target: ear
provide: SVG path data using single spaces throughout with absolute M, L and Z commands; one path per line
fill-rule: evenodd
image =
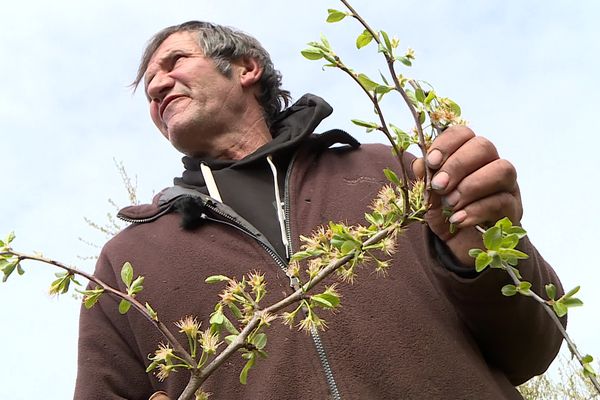
M 239 72 L 240 84 L 245 88 L 249 88 L 259 81 L 263 73 L 263 69 L 255 58 L 249 57 L 243 57 L 238 61 L 239 65 Z

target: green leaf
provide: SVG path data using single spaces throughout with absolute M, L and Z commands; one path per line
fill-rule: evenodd
M 425 96 L 424 92 L 421 88 L 417 88 L 415 92 L 415 96 L 418 102 L 419 102 L 423 103 L 425 99 Z
M 228 306 L 232 313 L 238 320 L 243 318 L 243 315 L 239 308 L 233 303 L 228 303 Z
M 5 239 L 4 242 L 5 245 L 9 245 L 15 238 L 16 237 L 14 232 L 10 232 Z
M 488 229 L 483 235 L 483 239 L 485 247 L 489 250 L 498 250 L 502 241 L 502 228 L 495 226 Z
M 518 287 L 517 289 L 520 294 L 528 296 L 531 296 L 531 283 L 526 281 L 521 281 L 523 282 L 520 282 Z
M 386 168 L 383 170 L 384 174 L 388 180 L 398 186 L 402 186 L 402 184 L 397 175 L 395 172 L 387 168 Z
M 336 296 L 329 293 L 322 293 L 315 295 L 311 296 L 311 300 L 314 300 L 320 307 L 328 309 L 335 308 L 339 305 L 340 301 L 339 297 Z
M 209 323 L 212 325 L 219 325 L 223 324 L 225 317 L 222 312 L 218 311 L 215 311 L 211 316 Z
M 563 298 L 568 298 L 574 295 L 579 292 L 580 288 L 580 286 L 579 285 L 572 289 L 563 296 Z
M 242 370 L 239 377 L 240 381 L 241 384 L 245 385 L 247 382 L 247 378 L 249 370 L 251 369 L 255 362 L 256 357 L 253 352 L 251 353 L 245 353 L 251 355 Z
M 404 56 L 398 56 L 394 58 L 399 61 L 406 66 L 412 66 L 412 63 L 410 59 Z
M 384 75 L 381 71 L 379 71 L 380 75 L 380 76 L 382 79 L 382 80 L 385 84 L 386 85 L 390 86 L 389 85 L 389 82 L 388 81 Z
M 96 287 L 96 289 L 81 291 L 80 291 L 84 296 L 83 300 L 85 309 L 89 309 L 92 308 L 97 302 L 102 294 L 103 294 L 104 290 L 98 287 Z
M 138 276 L 131 284 L 128 295 L 129 294 L 133 296 L 143 290 L 143 286 L 144 278 L 143 276 Z
M 133 277 L 133 269 L 131 263 L 127 262 L 125 262 L 122 267 L 121 272 L 121 278 L 122 280 L 125 284 L 127 288 L 129 288 L 131 284 Z
M 390 124 L 391 129 L 395 133 L 397 145 L 404 150 L 405 150 L 410 146 L 411 142 L 410 136 L 405 132 L 403 130 L 392 124 Z
M 385 85 L 379 85 L 373 90 L 378 94 L 385 94 L 395 89 L 394 87 Z
M 2 268 L 2 272 L 4 273 L 3 282 L 5 282 L 15 269 L 17 265 L 19 262 L 18 260 L 14 260 L 5 264 Z
M 369 44 L 373 39 L 373 37 L 371 33 L 366 29 L 357 37 L 356 42 L 356 47 L 359 49 Z
M 146 302 L 145 305 L 146 309 L 148 312 L 150 316 L 154 321 L 158 321 L 158 319 L 157 312 L 151 307 L 149 303 Z
M 425 123 L 426 119 L 426 113 L 423 111 L 418 112 L 419 122 L 421 125 Z
M 358 80 L 361 84 L 367 91 L 371 91 L 375 90 L 378 86 L 382 86 L 377 83 L 371 80 L 368 76 L 363 73 L 362 73 L 357 76 Z
M 583 370 L 583 375 L 587 377 L 597 377 L 596 373 L 591 364 L 593 361 L 593 357 L 588 354 L 582 358 Z
M 324 53 L 320 50 L 312 49 L 306 49 L 301 51 L 301 53 L 306 59 L 311 60 L 318 60 L 324 57 Z
M 67 273 L 57 273 L 56 276 L 60 276 L 59 278 L 52 282 L 49 291 L 51 295 L 59 294 L 63 294 L 67 292 L 69 288 L 70 281 L 72 276 Z
M 381 226 L 385 223 L 384 218 L 379 212 L 375 211 L 371 214 L 367 213 L 365 213 L 365 217 L 369 223 L 370 222 L 373 225 L 377 226 Z
M 326 22 L 331 23 L 338 22 L 344 19 L 348 14 L 344 12 L 334 9 L 328 9 L 328 16 L 326 20 Z
M 240 333 L 238 329 L 233 325 L 229 319 L 222 314 L 223 316 L 223 325 L 230 334 L 238 334 Z
M 425 104 L 428 105 L 436 98 L 436 95 L 434 91 L 432 90 L 428 92 L 426 97 L 424 101 Z
M 238 336 L 239 335 L 233 334 L 231 335 L 229 335 L 224 338 L 224 339 L 228 346 L 229 345 L 235 341 Z
M 483 271 L 493 260 L 493 257 L 491 256 L 486 252 L 482 252 L 477 255 L 475 262 L 476 266 L 476 271 L 479 272 Z
M 390 55 L 392 54 L 392 45 L 388 35 L 384 30 L 380 31 L 380 32 L 384 40 L 385 47 Z
M 510 258 L 519 259 L 528 259 L 529 257 L 527 254 L 515 249 L 500 249 L 499 248 L 498 253 L 503 259 L 512 259 Z
M 340 250 L 342 253 L 343 254 L 347 254 L 357 249 L 357 244 L 355 241 L 351 240 L 347 240 L 343 242 L 340 248 Z
M 591 365 L 587 363 L 583 365 L 583 375 L 586 377 L 596 377 L 597 375 L 595 371 Z
M 375 218 L 372 214 L 366 213 L 364 214 L 365 220 L 367 220 L 371 225 L 378 226 L 377 220 Z
M 160 363 L 159 362 L 155 360 L 156 361 L 152 361 L 148 367 L 146 369 L 146 373 L 148 373 L 157 368 Z
M 290 261 L 300 261 L 313 256 L 314 255 L 310 252 L 306 251 L 300 251 L 295 253 L 294 253 L 291 258 Z
M 500 228 L 504 231 L 505 231 L 513 226 L 512 222 L 511 221 L 508 217 L 504 217 L 496 222 L 494 226 Z
M 458 104 L 453 101 L 449 99 L 447 99 L 449 106 L 451 110 L 456 116 L 460 116 L 461 114 L 461 109 L 458 105 Z
M 371 122 L 368 122 L 356 119 L 352 119 L 351 122 L 358 126 L 364 127 L 368 129 L 368 131 L 371 131 L 379 128 L 379 125 L 375 123 Z
M 505 269 L 505 267 L 502 262 L 502 258 L 499 256 L 497 252 L 491 251 L 489 253 L 493 252 L 495 254 L 491 255 L 492 257 L 492 261 L 490 265 L 493 268 Z
M 470 249 L 468 253 L 470 257 L 476 258 L 478 255 L 484 252 L 483 250 L 475 248 L 471 249 Z
M 501 243 L 499 247 L 504 248 L 514 249 L 519 242 L 519 238 L 518 235 L 514 234 L 509 234 L 503 238 Z
M 118 306 L 119 312 L 121 314 L 126 314 L 129 310 L 131 306 L 131 303 L 128 301 L 124 299 L 123 298 L 119 304 L 119 308 Z
M 545 290 L 547 295 L 550 300 L 555 300 L 557 292 L 556 286 L 553 284 L 548 284 L 546 285 L 545 286 Z
M 214 276 L 210 276 L 205 279 L 205 283 L 211 284 L 214 283 L 226 281 L 229 281 L 230 279 L 229 277 L 222 275 L 212 275 Z
M 562 302 L 563 304 L 569 308 L 583 306 L 583 302 L 580 299 L 576 298 L 565 298 Z
M 334 308 L 333 304 L 327 299 L 319 295 L 314 295 L 309 298 L 319 306 L 323 308 L 328 309 Z
M 326 49 L 330 49 L 331 47 L 329 42 L 327 38 L 322 34 L 320 36 L 321 42 Z
M 411 103 L 415 106 L 419 105 L 418 104 L 417 99 L 416 99 L 414 91 L 410 90 L 406 90 L 405 92 Z
M 26 271 L 22 268 L 20 263 L 18 263 L 16 267 L 17 269 L 17 271 L 19 275 L 23 275 L 25 272 Z
M 267 342 L 267 336 L 266 334 L 261 332 L 262 333 L 258 333 L 252 338 L 251 343 L 259 350 L 261 350 L 266 346 Z
M 501 290 L 503 295 L 508 297 L 513 296 L 517 293 L 517 288 L 516 286 L 511 284 L 506 284 L 508 285 L 503 286 Z
M 556 301 L 552 306 L 555 312 L 558 317 L 562 317 L 567 314 L 568 311 L 567 306 L 566 306 L 560 301 Z
M 513 234 L 517 235 L 518 238 L 521 239 L 527 235 L 527 234 L 526 230 L 519 226 L 513 226 L 505 230 L 505 233 L 509 234 Z

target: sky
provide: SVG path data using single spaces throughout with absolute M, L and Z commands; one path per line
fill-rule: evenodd
M 363 142 L 384 141 L 381 137 L 364 133 L 348 121 L 352 118 L 372 119 L 368 102 L 342 72 L 323 70 L 318 62 L 307 61 L 299 54 L 305 43 L 325 34 L 346 63 L 375 77 L 382 65 L 373 46 L 356 52 L 353 43 L 361 28 L 353 21 L 325 24 L 326 8 L 343 8 L 334 0 L 276 1 L 175 1 L 133 0 L 127 1 L 23 0 L 0 5 L 0 123 L 2 194 L 0 198 L 0 236 L 15 231 L 14 248 L 26 252 L 40 251 L 49 257 L 93 272 L 93 261 L 86 259 L 99 251 L 83 242 L 102 244 L 107 238 L 86 224 L 84 217 L 102 223 L 113 209 L 108 198 L 125 207 L 128 198 L 113 163 L 121 161 L 136 180 L 140 199 L 147 201 L 181 172 L 180 156 L 151 124 L 143 92 L 132 94 L 130 88 L 144 44 L 158 29 L 192 19 L 207 20 L 239 28 L 257 37 L 270 52 L 276 66 L 283 74 L 283 83 L 296 100 L 307 91 L 322 96 L 334 107 L 334 114 L 320 125 L 320 131 L 336 127 L 352 132 Z M 439 0 L 376 1 L 356 0 L 352 3 L 373 26 L 401 38 L 401 47 L 416 49 L 415 67 L 401 71 L 404 75 L 432 83 L 438 94 L 455 99 L 475 132 L 495 142 L 501 156 L 511 161 L 517 168 L 525 211 L 523 224 L 540 253 L 553 265 L 567 288 L 580 284 L 584 307 L 571 311 L 568 330 L 583 353 L 590 353 L 600 360 L 600 318 L 599 261 L 597 256 L 600 213 L 595 208 L 600 192 L 596 179 L 600 141 L 596 124 L 600 83 L 599 3 L 595 1 Z M 72 398 L 76 368 L 78 301 L 71 296 L 51 297 L 46 292 L 56 270 L 45 265 L 25 263 L 26 275 L 12 277 L 0 287 L 0 317 L 3 361 L 0 365 L 0 398 L 13 400 L 39 398 L 55 400 Z M 390 112 L 398 126 L 411 128 L 403 110 L 394 107 Z

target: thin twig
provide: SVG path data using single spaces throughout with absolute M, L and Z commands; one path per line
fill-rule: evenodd
M 247 338 L 258 326 L 262 318 L 266 315 L 273 315 L 292 304 L 302 300 L 306 295 L 306 293 L 323 281 L 328 276 L 351 260 L 359 250 L 353 250 L 343 257 L 331 263 L 320 271 L 315 278 L 301 287 L 299 287 L 291 294 L 278 302 L 271 305 L 261 310 L 257 309 L 248 323 L 230 344 L 216 357 L 208 364 L 199 370 L 197 369 L 191 372 L 192 376 L 184 391 L 178 400 L 186 400 L 192 397 L 183 397 L 193 395 L 206 379 L 240 348 L 244 347 Z M 378 232 L 367 240 L 363 242 L 361 248 L 375 244 L 391 235 L 398 229 L 399 225 L 394 225 Z
M 550 317 L 565 340 L 571 352 L 577 359 L 583 368 L 584 364 L 583 358 L 584 358 L 578 350 L 576 345 L 570 337 L 554 311 L 543 298 L 530 289 L 528 297 L 532 298 L 539 303 Z M 517 287 L 521 282 L 513 270 L 511 266 L 503 262 L 503 266 Z M 600 382 L 592 375 L 588 375 L 588 377 L 592 382 L 597 391 L 600 393 Z
M 0 254 L 3 255 L 11 255 L 17 257 L 19 261 L 28 260 L 36 261 L 55 266 L 64 270 L 69 274 L 81 276 L 98 285 L 105 291 L 116 297 L 130 302 L 135 309 L 139 312 L 158 329 L 165 338 L 193 369 L 197 367 L 196 362 L 162 322 L 153 318 L 144 305 L 143 305 L 133 297 L 114 288 L 93 275 L 66 265 L 58 261 L 41 256 L 26 254 L 10 250 Z
M 547 301 L 532 290 L 530 288 L 527 296 L 532 298 L 540 304 L 551 319 L 565 340 L 571 353 L 575 356 L 583 368 L 584 365 L 583 356 L 582 356 L 573 340 L 571 339 L 560 320 L 552 308 L 548 305 Z M 515 273 L 513 267 L 504 262 L 502 262 L 503 269 L 507 272 L 514 284 L 517 288 L 521 283 L 521 281 Z M 587 375 L 598 392 L 600 393 L 600 383 L 594 375 Z M 482 234 L 486 232 L 484 228 L 476 224 L 474 228 Z
M 399 92 L 410 111 L 414 121 L 419 140 L 419 145 L 425 165 L 425 175 L 424 179 L 426 189 L 430 188 L 431 183 L 432 171 L 428 168 L 426 163 L 427 149 L 425 138 L 420 121 L 418 112 L 400 83 L 394 67 L 395 60 L 387 52 L 383 52 L 390 73 L 394 82 L 395 89 Z M 376 42 L 380 45 L 381 41 L 378 34 L 356 11 L 346 0 L 340 0 L 348 9 L 352 14 L 353 17 L 358 20 L 371 35 Z M 430 194 L 428 189 L 424 193 L 425 204 L 429 204 L 429 198 Z

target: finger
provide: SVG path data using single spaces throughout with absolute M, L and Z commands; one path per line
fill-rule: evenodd
M 427 157 L 427 165 L 433 169 L 437 169 L 459 148 L 468 141 L 475 137 L 474 132 L 466 126 L 462 125 L 457 125 L 448 128 L 434 140 L 429 149 Z
M 501 218 L 508 217 L 513 223 L 518 224 L 522 216 L 522 207 L 519 192 L 514 193 L 502 192 L 475 201 L 467 205 L 462 209 L 457 211 L 450 217 L 449 222 L 455 224 L 456 227 L 463 228 L 478 225 L 487 225 L 493 223 Z
M 442 165 L 438 171 L 433 177 L 431 183 L 432 189 L 441 194 L 445 194 L 451 191 L 467 176 L 491 162 L 498 159 L 498 154 L 494 145 L 488 140 L 482 137 L 473 137 L 454 152 Z
M 501 159 L 497 159 L 470 174 L 460 181 L 455 189 L 450 192 L 442 198 L 442 206 L 458 210 L 479 199 L 487 197 L 500 192 L 506 192 L 514 194 L 519 190 L 516 181 L 517 175 L 514 166 L 506 160 Z
M 423 159 L 424 158 L 417 158 L 413 160 L 411 167 L 414 174 L 417 179 L 423 179 L 425 175 L 425 163 Z
M 168 394 L 163 391 L 158 391 L 160 392 L 156 392 L 150 396 L 149 400 L 169 400 L 168 396 L 166 395 Z

